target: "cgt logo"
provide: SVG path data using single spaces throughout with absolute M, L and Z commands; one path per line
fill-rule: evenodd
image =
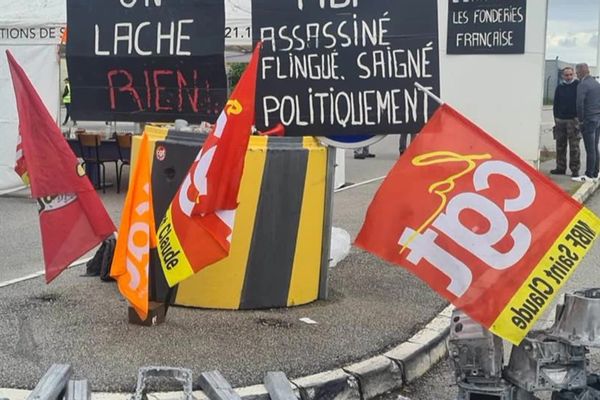
M 491 160 L 490 154 L 470 155 L 463 155 L 451 152 L 434 152 L 415 157 L 412 162 L 416 167 L 453 163 L 465 164 L 465 168 L 460 172 L 430 186 L 428 191 L 440 197 L 440 205 L 431 217 L 420 227 L 415 230 L 409 227 L 405 228 L 398 242 L 402 246 L 401 253 L 408 251 L 407 260 L 415 265 L 424 260 L 451 279 L 447 290 L 459 298 L 466 293 L 472 283 L 472 271 L 464 262 L 439 244 L 439 236 L 444 235 L 469 252 L 493 269 L 498 270 L 506 270 L 517 264 L 529 249 L 532 239 L 531 230 L 521 222 L 510 228 L 509 217 L 528 209 L 533 203 L 536 197 L 536 189 L 530 178 L 523 172 L 512 164 L 503 161 Z M 519 191 L 515 198 L 505 198 L 500 206 L 480 193 L 490 188 L 490 177 L 500 175 L 512 181 Z M 475 231 L 461 223 L 461 214 L 468 210 L 476 213 L 488 221 L 488 229 L 484 232 Z M 473 192 L 464 192 L 458 194 L 448 201 L 448 194 L 455 189 L 457 179 L 472 173 Z M 499 251 L 494 247 L 508 235 L 512 238 L 512 245 L 507 251 Z
M 144 196 L 143 200 L 136 205 L 131 220 L 132 221 L 127 239 L 127 252 L 126 267 L 129 274 L 129 281 L 128 285 L 129 289 L 135 293 L 141 292 L 141 298 L 147 290 L 145 286 L 148 273 L 149 263 L 149 248 L 151 239 L 150 226 L 147 219 L 152 217 L 149 213 L 151 212 L 149 199 L 150 193 L 150 184 L 145 184 L 143 188 Z

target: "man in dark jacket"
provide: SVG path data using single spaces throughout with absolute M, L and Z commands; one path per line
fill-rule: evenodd
M 581 137 L 578 126 L 576 104 L 578 80 L 576 80 L 574 71 L 572 67 L 567 67 L 562 70 L 562 82 L 556 89 L 554 97 L 554 103 L 553 112 L 555 121 L 554 134 L 554 138 L 556 141 L 556 168 L 550 171 L 551 174 L 560 175 L 565 174 L 567 165 L 567 146 L 569 149 L 569 167 L 573 177 L 579 177 L 580 161 L 580 143 Z
M 597 180 L 600 166 L 600 155 L 598 147 L 600 138 L 600 84 L 590 74 L 589 68 L 587 64 L 578 64 L 576 67 L 576 72 L 580 82 L 577 89 L 577 113 L 586 151 L 586 168 L 585 175 L 577 179 L 580 181 L 593 181 Z

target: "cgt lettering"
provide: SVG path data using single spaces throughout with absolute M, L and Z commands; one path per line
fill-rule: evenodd
M 528 209 L 533 203 L 536 196 L 535 187 L 530 178 L 518 168 L 506 162 L 495 160 L 485 161 L 475 169 L 475 159 L 482 159 L 484 156 L 463 156 L 452 153 L 443 153 L 438 162 L 434 161 L 428 163 L 466 162 L 468 167 L 461 173 L 431 187 L 445 187 L 445 190 L 432 190 L 442 198 L 445 205 L 446 195 L 454 186 L 454 180 L 473 170 L 473 182 L 475 193 L 461 193 L 452 198 L 427 227 L 416 231 L 409 227 L 404 230 L 398 243 L 409 249 L 407 260 L 415 265 L 424 260 L 451 279 L 447 291 L 460 298 L 470 287 L 472 280 L 472 271 L 465 263 L 439 244 L 437 238 L 441 233 L 469 252 L 493 269 L 502 270 L 510 268 L 520 261 L 530 247 L 532 236 L 530 229 L 520 221 L 511 230 L 507 215 L 513 214 Z M 489 178 L 494 175 L 500 175 L 512 181 L 518 190 L 516 197 L 505 199 L 501 207 L 480 193 L 490 188 Z M 461 222 L 460 215 L 466 211 L 475 212 L 487 220 L 489 228 L 482 232 L 475 232 Z M 503 251 L 495 247 L 509 235 L 512 240 L 512 247 Z M 431 158 L 441 156 L 434 153 Z

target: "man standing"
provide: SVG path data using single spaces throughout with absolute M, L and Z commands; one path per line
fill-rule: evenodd
M 62 97 L 63 103 L 65 107 L 66 111 L 66 114 L 65 119 L 62 125 L 66 125 L 70 117 L 71 96 L 71 92 L 70 83 L 68 78 L 64 79 L 65 84 L 64 93 L 63 91 Z M 73 121 L 75 125 L 76 125 L 76 121 Z
M 600 137 L 600 84 L 590 74 L 588 65 L 584 63 L 576 65 L 576 72 L 580 82 L 577 89 L 577 115 L 579 120 L 587 158 L 585 175 L 574 179 L 582 182 L 589 181 L 594 181 L 598 178 L 600 157 L 598 146 Z
M 376 155 L 372 153 L 370 153 L 369 146 L 365 146 L 365 147 L 355 149 L 354 152 L 354 158 L 357 159 L 373 158 L 377 156 Z
M 554 103 L 553 112 L 555 121 L 554 134 L 554 138 L 556 141 L 556 168 L 550 171 L 551 174 L 557 175 L 561 175 L 565 174 L 567 165 L 567 146 L 569 149 L 569 167 L 573 177 L 579 177 L 580 161 L 580 141 L 581 137 L 578 126 L 576 105 L 577 89 L 579 82 L 575 77 L 574 69 L 570 67 L 567 67 L 562 70 L 562 83 L 556 89 L 554 97 Z

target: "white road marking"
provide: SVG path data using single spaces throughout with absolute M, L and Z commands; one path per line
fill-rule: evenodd
M 381 176 L 383 177 L 380 177 L 368 180 L 354 184 L 334 190 L 334 193 L 337 193 L 353 189 L 373 183 L 378 182 L 383 180 L 387 177 L 385 176 Z
M 0 282 L 0 288 L 6 287 L 11 285 L 29 280 L 39 277 L 44 275 L 45 271 L 44 270 L 34 273 L 18 278 L 2 282 Z M 67 267 L 70 268 L 75 267 L 86 263 L 94 257 L 84 257 L 86 258 L 81 258 L 77 260 Z

